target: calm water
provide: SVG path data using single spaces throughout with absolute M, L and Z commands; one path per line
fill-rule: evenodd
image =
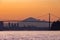
M 60 40 L 60 31 L 1 31 L 0 34 L 0 40 Z

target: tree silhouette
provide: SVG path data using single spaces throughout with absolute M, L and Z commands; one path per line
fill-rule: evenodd
M 0 21 L 0 30 L 3 30 L 3 25 L 4 27 L 3 22 L 3 21 Z
M 60 30 L 60 21 L 55 21 L 57 22 L 53 22 L 51 28 L 51 30 Z

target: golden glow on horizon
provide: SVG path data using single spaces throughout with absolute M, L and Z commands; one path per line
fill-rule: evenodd
M 47 14 L 50 12 L 51 13 L 56 15 L 60 17 L 60 0 L 0 0 L 0 19 L 3 20 L 14 20 L 12 19 L 16 20 L 20 20 L 28 17 L 32 17 L 30 16 L 37 18 L 42 15 Z M 50 10 L 51 7 L 52 10 Z M 43 18 L 43 17 L 42 16 L 42 18 Z

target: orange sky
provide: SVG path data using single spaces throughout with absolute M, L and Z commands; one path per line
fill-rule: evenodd
M 50 12 L 50 13 L 55 15 L 59 17 L 60 17 L 60 0 L 0 0 L 0 20 L 20 20 L 28 17 L 32 17 L 39 18 L 40 20 L 40 17 L 39 16 L 47 14 Z M 47 20 L 45 17 L 41 17 L 42 20 L 44 18 Z M 51 11 L 50 9 L 51 7 Z M 48 17 L 48 16 L 47 15 L 47 17 Z

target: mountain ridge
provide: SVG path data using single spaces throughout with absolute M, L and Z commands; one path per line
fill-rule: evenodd
M 24 20 L 21 20 L 21 22 L 49 22 L 47 21 L 41 20 L 31 17 L 27 17 L 29 18 L 25 18 Z

